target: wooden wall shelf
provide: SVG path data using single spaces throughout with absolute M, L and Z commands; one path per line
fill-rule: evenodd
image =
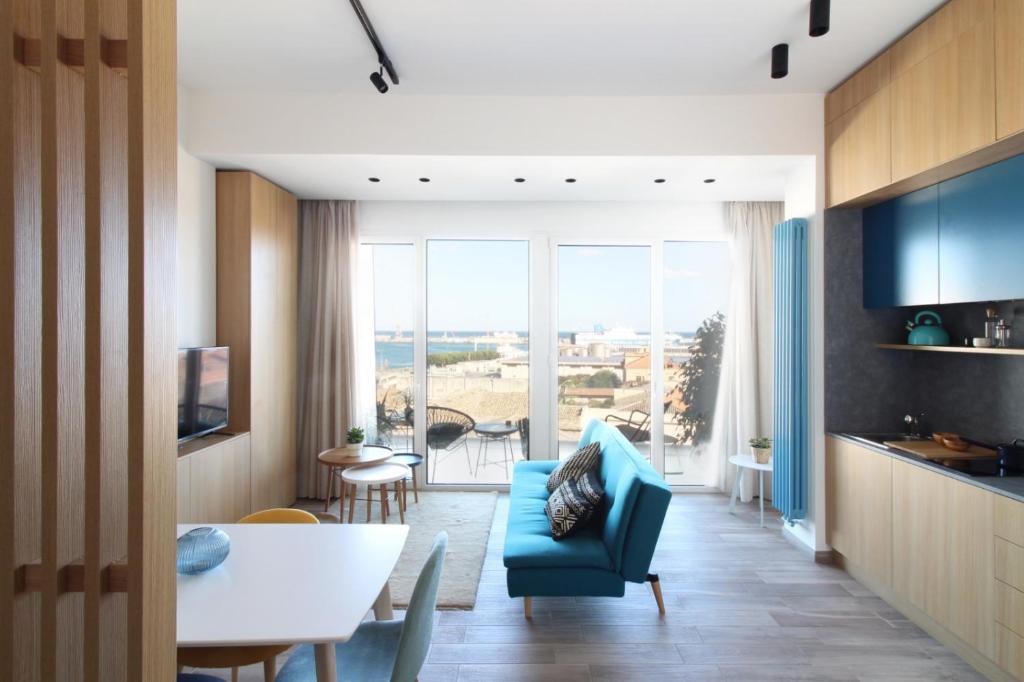
M 1024 348 L 980 348 L 960 346 L 927 346 L 903 344 L 888 344 L 880 343 L 875 346 L 880 349 L 922 352 L 936 352 L 970 354 L 1000 355 L 1011 356 L 1024 356 Z

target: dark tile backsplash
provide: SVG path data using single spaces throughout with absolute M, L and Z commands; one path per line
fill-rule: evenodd
M 825 213 L 825 407 L 826 429 L 833 432 L 902 431 L 902 416 L 908 412 L 926 412 L 924 427 L 929 430 L 949 430 L 983 441 L 1001 442 L 1024 436 L 1024 357 L 946 354 L 875 349 L 875 343 L 904 343 L 906 339 L 905 323 L 924 307 L 866 311 L 862 304 L 862 228 L 860 209 L 832 209 Z M 979 303 L 927 307 L 939 313 L 955 344 L 962 344 L 965 336 L 983 336 L 985 308 L 993 305 L 1013 326 L 1013 346 L 1024 347 L 1024 300 L 991 304 Z

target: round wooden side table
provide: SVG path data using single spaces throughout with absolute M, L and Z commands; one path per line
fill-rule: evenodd
M 378 486 L 380 494 L 381 522 L 386 524 L 389 513 L 388 490 L 387 485 L 392 482 L 400 494 L 397 499 L 401 523 L 405 523 L 405 506 L 404 497 L 405 481 L 411 474 L 410 468 L 405 464 L 387 462 L 378 464 L 350 467 L 341 473 L 343 487 L 349 484 L 349 523 L 353 523 L 354 511 L 357 492 L 357 486 L 365 486 L 367 490 L 367 524 L 371 519 L 374 486 Z
M 328 511 L 331 503 L 335 476 L 339 475 L 346 469 L 351 467 L 376 464 L 389 459 L 394 453 L 390 447 L 376 445 L 364 445 L 360 450 L 354 451 L 345 447 L 332 448 L 317 454 L 320 464 L 328 467 L 328 484 L 327 495 L 323 511 Z M 344 516 L 343 512 L 346 487 L 344 483 L 339 483 L 339 519 L 344 522 Z

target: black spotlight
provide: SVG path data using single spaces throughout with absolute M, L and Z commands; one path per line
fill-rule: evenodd
M 370 78 L 371 81 L 378 91 L 379 93 L 383 94 L 388 93 L 389 87 L 383 76 L 383 65 L 380 70 L 380 71 L 371 73 Z
M 652 181 L 656 184 L 662 184 L 666 182 L 666 178 L 657 178 Z
M 772 49 L 771 68 L 771 78 L 776 79 L 785 78 L 788 74 L 788 54 L 789 46 L 785 43 L 775 45 Z
M 576 178 L 566 178 L 565 181 L 567 183 L 572 184 L 577 182 Z
M 828 33 L 830 26 L 830 0 L 811 0 L 810 9 L 809 34 L 812 37 L 819 37 Z
M 526 179 L 521 177 L 518 177 L 514 179 L 514 182 L 519 183 L 525 183 L 526 181 Z
M 707 178 L 703 180 L 703 183 L 707 184 L 711 184 L 716 182 L 716 178 Z

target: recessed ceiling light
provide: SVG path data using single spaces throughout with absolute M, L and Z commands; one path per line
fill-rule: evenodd
M 518 183 L 522 183 L 526 182 L 526 179 L 521 177 L 519 177 L 514 179 L 514 182 Z
M 702 181 L 706 184 L 711 184 L 716 182 L 716 178 L 707 178 Z
M 571 183 L 569 184 L 575 183 L 577 182 L 576 178 L 566 178 L 565 181 L 567 183 Z
M 370 177 L 368 178 L 369 182 L 376 183 L 380 182 L 380 178 L 376 177 Z
M 665 183 L 667 179 L 663 178 L 656 178 L 655 180 L 654 178 L 654 183 L 659 184 Z
M 422 177 L 418 180 L 422 183 L 428 183 L 431 181 L 430 178 L 424 177 Z

